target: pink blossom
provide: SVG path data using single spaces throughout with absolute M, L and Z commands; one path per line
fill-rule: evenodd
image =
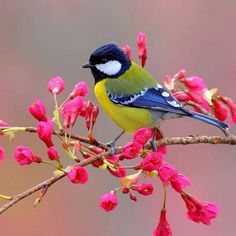
M 176 171 L 176 168 L 168 163 L 166 162 L 161 165 L 161 166 L 158 170 L 158 174 L 161 180 L 164 185 L 168 185 L 171 177 Z
M 63 92 L 64 88 L 64 81 L 60 76 L 56 76 L 56 77 L 51 78 L 48 83 L 48 90 L 52 93 L 57 95 L 58 94 L 62 92 Z
M 236 123 L 236 106 L 233 102 L 232 99 L 231 99 L 228 97 L 222 97 L 223 101 L 227 104 L 229 108 L 231 113 L 232 119 L 230 123 L 231 126 L 233 123 Z
M 46 109 L 45 108 L 44 104 L 41 100 L 37 99 L 32 103 L 34 104 L 30 105 L 28 109 L 32 116 L 38 120 L 39 121 L 47 121 Z
M 89 90 L 88 85 L 86 82 L 81 81 L 79 82 L 75 85 L 73 90 L 71 94 L 70 93 L 70 98 L 72 98 L 72 99 L 77 96 L 81 96 L 84 97 L 88 94 Z
M 95 124 L 99 113 L 99 109 L 97 105 L 96 107 L 95 104 L 92 108 L 91 112 L 90 113 L 86 118 L 86 126 L 88 130 L 93 129 L 94 124 Z
M 141 183 L 143 184 L 134 185 L 130 188 L 133 190 L 134 190 L 143 195 L 150 195 L 152 194 L 154 189 L 152 184 L 148 183 Z
M 121 154 L 116 154 L 111 156 L 110 156 L 105 159 L 109 162 L 109 163 L 114 164 L 116 165 L 116 169 L 115 170 L 111 168 L 108 165 L 107 167 L 108 171 L 114 176 L 120 178 L 125 177 L 126 175 L 126 169 L 123 168 L 121 163 L 117 163 L 118 159 L 119 161 L 120 155 Z
M 192 93 L 189 93 L 190 96 L 192 101 L 196 103 L 206 110 L 207 111 L 209 112 L 211 109 L 207 101 L 204 97 L 203 94 L 191 92 Z M 194 109 L 199 112 L 199 109 L 195 108 Z
M 145 64 L 147 59 L 147 51 L 146 44 L 147 38 L 145 34 L 141 32 L 137 35 L 137 40 L 138 52 L 138 56 L 140 60 L 142 68 Z
M 174 75 L 174 79 L 179 80 L 181 80 L 185 78 L 186 76 L 186 70 L 181 70 Z
M 153 236 L 172 236 L 172 232 L 169 224 L 166 217 L 166 209 L 162 209 L 160 215 L 160 217 L 158 225 L 153 232 Z
M 227 119 L 228 115 L 228 111 L 226 107 L 223 102 L 222 102 L 218 100 L 214 99 L 213 101 L 214 109 L 214 113 L 216 118 L 221 121 L 225 121 Z
M 159 146 L 157 152 L 160 154 L 165 155 L 167 153 L 167 149 L 165 145 L 161 145 L 163 146 Z
M 70 171 L 67 176 L 68 176 L 68 178 L 72 183 L 81 184 L 85 184 L 88 180 L 88 174 L 87 170 L 83 167 L 79 166 L 77 166 L 70 170 Z
M 100 207 L 106 211 L 111 211 L 116 208 L 117 204 L 118 206 L 118 201 L 115 193 L 113 192 L 111 192 L 106 194 L 102 196 L 101 195 L 100 202 Z
M 179 101 L 182 102 L 187 102 L 191 100 L 191 98 L 188 94 L 183 91 L 177 91 L 171 94 Z
M 187 214 L 190 220 L 191 219 L 193 221 L 198 223 L 201 222 L 204 224 L 208 225 L 211 223 L 211 219 L 215 218 L 216 217 L 219 210 L 219 207 L 215 204 L 207 202 L 203 202 L 190 195 L 183 193 L 181 195 L 186 205 L 188 211 Z
M 142 145 L 144 145 L 149 141 L 152 136 L 153 132 L 152 133 L 152 129 L 148 128 L 141 128 L 137 130 L 134 134 L 134 141 Z
M 28 165 L 32 163 L 33 162 L 41 163 L 42 161 L 42 159 L 34 154 L 31 150 L 23 146 L 19 146 L 15 149 L 14 153 L 14 157 L 17 162 L 21 165 Z
M 148 171 L 150 172 L 154 170 L 158 170 L 161 166 L 162 165 L 163 157 L 160 153 L 156 152 L 152 152 L 148 154 L 143 160 L 141 164 L 141 169 L 145 170 L 143 171 Z
M 132 56 L 131 49 L 129 45 L 127 44 L 125 44 L 122 48 L 125 52 L 130 60 L 131 60 Z
M 70 126 L 74 126 L 75 123 L 78 116 L 82 110 L 84 105 L 82 97 L 78 96 L 73 99 L 65 104 L 61 112 L 63 119 L 63 121 L 64 127 L 69 128 Z
M 176 191 L 180 193 L 184 191 L 182 190 L 187 186 L 191 184 L 190 180 L 185 176 L 181 174 L 176 171 L 176 172 L 173 173 L 169 180 L 170 180 L 171 185 Z
M 131 142 L 133 141 L 129 142 L 123 147 L 122 152 L 122 157 L 126 159 L 133 159 L 137 157 L 142 147 L 139 143 L 135 142 Z
M 0 120 L 0 127 L 6 127 L 10 125 L 6 122 L 2 120 Z
M 175 80 L 168 75 L 166 75 L 164 80 L 164 84 L 166 88 L 170 91 L 173 91 L 175 86 Z
M 5 158 L 5 149 L 4 151 L 3 147 L 0 146 L 0 161 L 4 160 Z
M 185 78 L 183 81 L 185 85 L 190 91 L 191 92 L 192 92 L 196 93 L 201 92 L 205 89 L 207 88 L 202 78 L 195 76 L 191 76 L 193 77 Z
M 49 120 L 46 122 L 42 121 L 38 122 L 37 128 L 37 132 L 40 139 L 46 144 L 48 148 L 52 146 L 53 146 L 52 137 L 53 126 L 51 121 Z
M 59 160 L 60 156 L 59 158 L 59 154 L 57 150 L 54 146 L 52 146 L 48 148 L 47 151 L 48 156 L 50 160 Z

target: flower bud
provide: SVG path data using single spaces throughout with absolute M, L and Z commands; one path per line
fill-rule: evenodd
M 139 194 L 146 195 L 151 195 L 153 192 L 153 185 L 149 183 L 144 183 L 137 185 L 133 185 L 132 188 L 132 190 L 134 190 L 138 192 Z
M 125 52 L 129 59 L 131 60 L 132 56 L 131 49 L 129 45 L 127 44 L 125 44 L 122 48 Z
M 47 122 L 41 121 L 38 123 L 37 130 L 39 138 L 46 144 L 48 148 L 52 146 L 53 146 L 52 138 L 52 134 L 53 128 L 52 123 L 49 119 Z
M 42 159 L 41 158 L 36 156 L 31 150 L 23 146 L 19 146 L 15 149 L 14 153 L 14 157 L 17 162 L 21 165 L 28 165 L 32 163 L 33 162 L 41 163 L 42 161 Z
M 30 105 L 28 109 L 32 116 L 35 118 L 39 121 L 47 121 L 47 119 L 46 110 L 44 105 L 42 101 L 38 99 L 36 99 L 32 105 Z
M 191 100 L 191 97 L 186 93 L 182 91 L 177 91 L 171 94 L 179 101 L 182 102 L 187 102 Z
M 51 78 L 48 83 L 48 88 L 49 92 L 53 93 L 51 94 L 56 94 L 56 95 L 62 92 L 63 92 L 64 88 L 64 81 L 60 76 L 56 76 L 56 77 Z
M 53 146 L 52 146 L 48 148 L 47 151 L 48 156 L 50 160 L 59 160 L 60 159 L 57 149 Z
M 222 102 L 218 100 L 214 99 L 213 102 L 214 109 L 214 113 L 216 118 L 221 121 L 225 121 L 227 119 L 228 115 L 228 111 L 226 107 L 223 102 Z
M 86 82 L 81 81 L 79 82 L 75 85 L 73 90 L 71 94 L 70 93 L 70 98 L 72 99 L 77 96 L 81 96 L 84 97 L 88 94 L 89 90 L 88 85 Z
M 5 158 L 5 149 L 4 151 L 3 147 L 0 146 L 0 161 L 4 160 Z

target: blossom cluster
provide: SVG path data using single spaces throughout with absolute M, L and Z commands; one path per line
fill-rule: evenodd
M 34 163 L 50 165 L 54 167 L 54 176 L 65 174 L 70 182 L 74 184 L 86 184 L 89 178 L 88 172 L 82 164 L 85 159 L 92 159 L 90 163 L 93 167 L 107 172 L 112 176 L 120 180 L 120 185 L 101 196 L 99 204 L 101 208 L 107 212 L 114 210 L 118 205 L 118 194 L 126 196 L 131 200 L 137 202 L 139 197 L 153 195 L 156 186 L 148 181 L 149 178 L 158 179 L 163 186 L 163 206 L 160 211 L 160 216 L 156 227 L 153 232 L 153 236 L 168 236 L 172 235 L 170 224 L 167 219 L 166 198 L 166 188 L 169 187 L 173 188 L 183 201 L 187 210 L 187 217 L 192 221 L 209 225 L 212 219 L 216 217 L 219 210 L 217 204 L 199 200 L 194 196 L 186 192 L 186 188 L 191 182 L 188 177 L 179 172 L 176 167 L 165 160 L 167 149 L 165 146 L 156 146 L 157 141 L 163 138 L 161 133 L 156 129 L 152 129 L 144 127 L 139 129 L 133 134 L 133 138 L 120 149 L 115 149 L 115 153 L 111 152 L 107 155 L 108 146 L 100 143 L 93 137 L 93 129 L 99 113 L 99 108 L 86 98 L 90 90 L 86 82 L 79 81 L 61 104 L 58 104 L 58 96 L 62 94 L 65 86 L 65 82 L 59 75 L 50 79 L 48 83 L 48 90 L 53 96 L 55 104 L 55 109 L 50 116 L 43 101 L 39 99 L 35 99 L 33 103 L 28 107 L 29 114 L 36 120 L 36 130 L 39 140 L 45 144 L 45 158 L 34 153 L 30 148 L 20 145 L 15 148 L 13 155 L 17 163 L 22 166 L 27 166 Z M 231 118 L 230 124 L 236 123 L 236 106 L 230 98 L 219 95 L 216 89 L 208 89 L 203 79 L 196 76 L 186 77 L 186 72 L 182 70 L 172 77 L 166 76 L 164 83 L 166 87 L 179 101 L 192 106 L 198 111 L 213 114 L 218 120 L 225 121 L 228 117 L 231 111 Z M 139 33 L 137 37 L 138 57 L 140 61 L 140 65 L 144 67 L 147 61 L 148 51 L 146 46 L 147 36 L 143 33 Z M 11 127 L 7 122 L 0 120 L 0 136 L 9 136 L 12 141 L 14 134 L 18 131 L 29 131 L 27 127 Z M 73 135 L 74 127 L 78 119 L 83 119 L 88 131 L 86 138 L 81 135 Z M 130 47 L 127 44 L 122 47 L 131 60 L 132 56 Z M 0 161 L 5 158 L 5 150 L 0 145 Z M 67 167 L 64 162 L 65 155 L 71 159 L 72 164 Z M 59 153 L 61 147 L 64 153 Z

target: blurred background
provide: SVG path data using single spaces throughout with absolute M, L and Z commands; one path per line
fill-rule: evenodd
M 46 0 L 37 1 L 23 0 L 19 1 L 7 0 L 0 0 L 0 118 L 15 126 L 33 126 L 37 123 L 28 113 L 27 108 L 36 97 L 46 102 L 48 113 L 53 110 L 53 98 L 47 91 L 47 82 L 52 76 L 59 75 L 66 80 L 66 91 L 58 98 L 62 102 L 78 80 L 87 81 L 91 88 L 90 99 L 96 102 L 92 91 L 93 80 L 88 70 L 84 70 L 80 67 L 88 58 L 92 50 L 104 43 L 114 41 L 121 45 L 127 43 L 133 48 L 133 55 L 136 59 L 136 34 L 141 31 L 147 33 L 149 56 L 146 68 L 162 83 L 166 74 L 174 75 L 179 69 L 186 69 L 189 76 L 197 75 L 203 78 L 210 88 L 218 87 L 221 94 L 231 97 L 236 101 L 236 32 L 235 28 L 236 16 L 236 0 L 185 0 L 173 1 L 151 0 L 144 1 L 138 0 L 126 1 Z M 37 194 L 22 201 L 0 216 L 1 235 L 11 236 L 15 235 L 36 236 L 46 235 L 55 236 L 71 235 L 126 236 L 134 235 L 138 236 L 151 235 L 159 217 L 159 210 L 162 204 L 162 187 L 157 182 L 155 194 L 149 197 L 140 197 L 136 203 L 129 200 L 128 196 L 120 195 L 118 208 L 109 214 L 104 212 L 98 207 L 99 196 L 119 186 L 119 181 L 105 172 L 90 168 L 90 182 L 84 186 L 71 184 L 65 179 L 52 186 L 41 204 L 35 210 L 32 206 Z M 189 221 L 185 215 L 186 209 L 181 199 L 172 189 L 168 189 L 168 218 L 174 235 L 208 236 L 235 235 L 235 205 L 236 151 L 235 146 L 225 145 L 200 145 L 172 146 L 168 148 L 167 160 L 192 180 L 192 186 L 186 189 L 200 199 L 219 203 L 220 213 L 210 227 Z M 9 143 L 6 137 L 1 137 L 0 145 L 6 147 L 7 160 L 0 163 L 0 193 L 14 195 L 27 189 L 52 176 L 52 167 L 43 165 L 19 166 L 13 159 L 13 150 L 19 144 L 29 147 L 44 158 L 46 149 L 34 134 L 17 134 L 15 141 Z M 166 136 L 181 136 L 193 134 L 223 135 L 218 129 L 187 118 L 167 122 L 161 127 Z M 100 141 L 107 142 L 121 130 L 109 120 L 102 110 L 95 128 L 95 135 Z M 85 134 L 84 123 L 80 121 L 76 129 L 76 133 Z M 124 144 L 131 136 L 126 134 L 118 144 Z M 236 133 L 235 126 L 231 131 Z

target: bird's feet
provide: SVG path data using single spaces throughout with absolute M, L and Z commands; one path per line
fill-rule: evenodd
M 126 132 L 124 131 L 123 130 L 120 134 L 111 141 L 106 144 L 106 145 L 110 147 L 111 153 L 111 155 L 114 155 L 115 153 L 115 144 L 118 139 Z

